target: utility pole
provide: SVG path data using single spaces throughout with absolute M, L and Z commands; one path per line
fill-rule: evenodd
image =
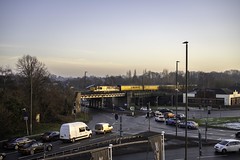
M 185 101 L 186 104 L 185 109 L 185 117 L 186 115 L 185 122 L 185 160 L 187 160 L 187 151 L 188 145 L 187 130 L 187 121 L 188 117 L 187 113 L 188 109 L 188 42 L 186 41 L 182 43 L 186 45 L 186 68 L 185 79 L 186 77 L 185 84 L 186 82 L 185 87 L 185 93 L 186 91 L 185 96 L 186 96 L 185 99 L 186 103 Z
M 175 103 L 176 107 L 176 117 L 178 113 L 178 65 L 179 61 L 176 61 L 176 105 Z M 177 124 L 177 120 L 176 123 L 176 137 L 177 135 L 177 129 L 178 125 Z

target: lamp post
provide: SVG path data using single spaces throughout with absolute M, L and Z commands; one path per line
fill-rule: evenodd
M 188 117 L 187 113 L 188 109 L 188 41 L 186 41 L 182 43 L 186 45 L 186 68 L 185 79 L 186 77 L 185 84 L 186 82 L 185 87 L 185 93 L 186 91 L 185 96 L 185 104 L 186 102 L 185 111 L 185 117 L 186 115 L 185 122 L 185 160 L 187 160 L 187 149 L 188 145 L 187 130 L 187 121 Z
M 176 61 L 176 105 L 175 103 L 176 107 L 176 117 L 178 113 L 178 63 L 181 61 Z M 177 126 L 178 128 L 177 124 L 177 120 L 176 123 L 176 137 L 177 135 Z
M 87 71 L 85 71 L 84 74 L 84 91 L 86 88 L 86 77 Z
M 33 68 L 32 64 L 33 65 L 31 62 L 31 66 L 30 70 L 31 68 L 30 77 L 30 135 L 32 135 L 33 129 L 33 87 L 32 84 L 33 86 L 32 78 L 33 74 L 32 76 Z

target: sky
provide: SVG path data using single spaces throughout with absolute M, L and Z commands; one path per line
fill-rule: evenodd
M 44 63 L 51 74 L 67 77 L 82 77 L 87 70 L 87 76 L 111 76 L 126 75 L 127 70 L 136 71 L 138 75 L 142 74 L 144 70 L 155 72 L 161 72 L 166 69 L 169 71 L 175 71 L 176 65 L 176 61 L 181 61 L 178 65 L 179 70 L 186 71 L 186 45 L 181 43 L 188 40 L 188 67 L 189 71 L 198 71 L 209 72 L 214 71 L 221 72 L 232 69 L 240 70 L 240 0 L 0 0 L 0 67 L 6 67 L 16 70 L 16 66 L 17 60 L 25 55 L 35 56 L 40 62 Z

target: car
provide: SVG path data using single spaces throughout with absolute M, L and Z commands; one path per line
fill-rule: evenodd
M 150 118 L 155 116 L 155 113 L 151 111 L 147 112 L 145 117 L 148 118 Z
M 106 134 L 104 133 L 112 132 L 113 128 L 113 126 L 108 123 L 98 123 L 96 124 L 95 125 L 95 133 L 97 134 L 101 133 Z
M 180 123 L 180 120 L 178 120 L 175 118 L 170 118 L 166 119 L 165 123 L 166 121 L 166 125 L 175 125 Z
M 155 116 L 158 116 L 163 115 L 160 111 L 156 111 L 154 112 Z
M 169 112 L 173 113 L 173 110 L 166 108 L 162 109 L 157 110 L 162 113 Z
M 45 132 L 41 137 L 41 140 L 44 142 L 55 141 L 60 139 L 60 132 L 58 131 L 47 131 L 49 132 Z
M 176 116 L 177 119 L 181 120 L 185 119 L 186 115 L 185 117 L 185 114 L 181 113 L 178 113 Z
M 20 146 L 21 146 L 34 140 L 32 139 L 30 139 L 26 137 L 14 137 L 16 138 L 7 139 L 9 140 L 3 143 L 3 148 L 8 149 L 13 149 L 17 150 L 19 147 Z
M 148 109 L 148 107 L 141 107 L 140 110 L 143 111 L 149 111 L 147 110 L 151 111 L 151 108 Z
M 160 116 L 155 116 L 155 121 L 158 122 L 165 122 L 165 117 L 162 115 L 158 115 Z
M 236 138 L 240 138 L 240 131 L 237 131 L 235 135 Z
M 4 160 L 6 156 L 6 153 L 0 153 L 0 160 Z
M 234 152 L 239 151 L 240 153 L 240 140 L 232 139 L 227 139 L 223 140 L 218 143 L 214 146 L 215 152 L 225 153 L 228 152 Z
M 41 142 L 37 141 L 33 141 L 31 142 L 26 144 L 18 148 L 18 152 L 24 155 L 27 154 L 33 155 L 34 154 L 39 152 L 50 151 L 52 150 L 52 145 L 51 143 L 45 144 Z
M 165 112 L 163 113 L 165 118 L 174 118 L 175 116 L 176 115 L 171 112 Z
M 115 110 L 120 111 L 124 111 L 126 110 L 122 107 L 115 106 L 114 109 Z
M 198 125 L 199 127 L 198 123 L 197 123 L 193 121 L 187 121 L 187 128 L 190 129 L 198 129 Z M 185 122 L 186 121 L 183 121 L 179 123 L 178 126 L 180 128 L 185 128 L 186 127 Z

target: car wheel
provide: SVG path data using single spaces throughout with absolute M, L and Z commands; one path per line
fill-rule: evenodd
M 240 138 L 240 133 L 237 133 L 236 136 L 236 138 Z
M 73 138 L 72 141 L 73 144 L 75 142 L 75 138 Z
M 89 134 L 89 138 L 93 137 L 92 136 L 92 134 Z
M 14 149 L 17 150 L 18 150 L 19 146 L 17 145 L 15 145 Z
M 52 150 L 52 146 L 49 145 L 47 148 L 47 151 L 51 151 Z
M 228 151 L 225 149 L 223 149 L 222 152 L 224 154 Z
M 32 156 L 34 154 L 34 150 L 31 150 L 30 153 Z

